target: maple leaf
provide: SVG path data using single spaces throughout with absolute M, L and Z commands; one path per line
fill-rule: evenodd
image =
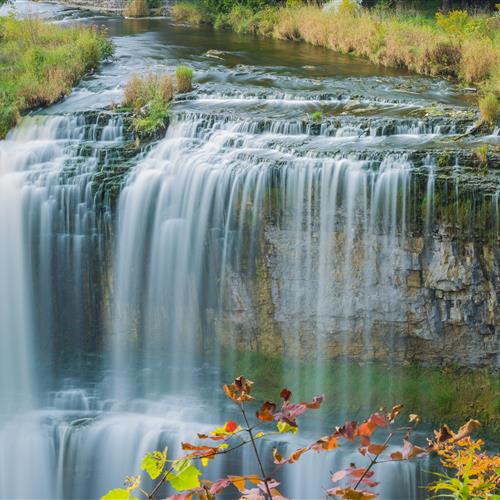
M 256 416 L 261 420 L 267 422 L 272 422 L 274 419 L 274 414 L 276 410 L 276 404 L 272 402 L 268 401 L 267 401 L 262 404 L 262 405 L 260 410 L 256 412 Z
M 250 395 L 253 384 L 253 381 L 247 379 L 243 376 L 238 376 L 231 385 L 226 384 L 222 387 L 225 393 L 230 399 L 240 404 L 246 401 L 255 399 Z
M 356 435 L 357 425 L 358 427 L 358 422 L 356 421 L 350 421 L 345 423 L 341 428 L 337 427 L 336 430 L 335 435 L 342 437 L 348 440 L 349 441 L 353 442 Z

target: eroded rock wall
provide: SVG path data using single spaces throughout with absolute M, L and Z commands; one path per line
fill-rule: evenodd
M 472 240 L 462 241 L 439 232 L 430 237 L 408 236 L 391 247 L 382 235 L 372 241 L 355 241 L 349 256 L 345 256 L 345 234 L 340 231 L 331 237 L 338 239 L 334 247 L 338 263 L 328 277 L 303 271 L 304 267 L 315 268 L 322 257 L 313 239 L 307 242 L 309 249 L 308 259 L 299 261 L 300 266 L 293 265 L 306 243 L 287 231 L 268 224 L 264 229 L 261 253 L 257 258 L 255 271 L 250 275 L 228 270 L 224 312 L 217 328 L 218 336 L 222 343 L 239 349 L 259 351 L 268 354 L 296 356 L 313 359 L 345 356 L 361 361 L 392 360 L 400 364 L 416 361 L 426 364 L 498 368 L 500 317 L 500 250 L 497 244 Z

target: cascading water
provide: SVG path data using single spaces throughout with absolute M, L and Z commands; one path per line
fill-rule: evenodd
M 421 108 L 435 99 L 460 110 L 464 102 L 445 83 L 433 81 L 429 94 L 399 91 L 395 101 L 393 88 L 413 81 L 397 72 L 367 77 L 367 64 L 341 58 L 346 68 L 324 58 L 338 57 L 310 47 L 305 55 L 291 55 L 288 44 L 253 48 L 258 40 L 233 38 L 225 45 L 235 44 L 235 52 L 221 52 L 228 61 L 216 62 L 205 51 L 226 46 L 209 32 L 193 32 L 161 21 L 111 20 L 108 25 L 117 45 L 117 63 L 108 66 L 50 111 L 53 115 L 28 117 L 0 146 L 0 345 L 0 498 L 95 499 L 139 470 L 143 453 L 169 445 L 171 457 L 180 453 L 180 444 L 230 416 L 219 387 L 238 371 L 238 351 L 261 351 L 283 360 L 283 382 L 305 397 L 341 386 L 334 414 L 313 421 L 318 428 L 304 429 L 304 440 L 378 406 L 371 398 L 371 362 L 405 358 L 402 332 L 415 313 L 402 288 L 420 278 L 418 259 L 425 259 L 411 247 L 433 244 L 435 227 L 458 223 L 469 172 L 463 164 L 469 157 L 459 146 L 450 153 L 449 171 L 440 176 L 439 151 L 450 147 L 447 138 L 467 132 L 471 118 L 425 117 Z M 120 86 L 132 72 L 152 67 L 167 71 L 188 58 L 201 82 L 197 91 L 175 102 L 167 136 L 138 152 L 119 114 L 94 109 L 116 102 Z M 283 473 L 284 492 L 292 498 L 321 498 L 330 472 L 359 459 L 347 446 L 326 457 L 309 456 Z M 382 499 L 419 498 L 429 465 L 398 464 L 390 464 L 376 472 Z M 466 194 L 473 209 L 460 227 L 465 233 L 481 222 L 499 237 L 498 180 L 489 174 L 489 192 Z M 230 460 L 208 465 L 208 477 L 255 470 L 252 454 L 243 451 Z M 423 320 L 422 339 L 440 329 L 440 318 L 432 309 Z M 361 394 L 365 406 L 354 415 L 349 399 L 353 392 Z M 269 457 L 276 441 L 261 441 L 263 456 Z M 75 15 L 39 4 L 62 20 Z M 321 109 L 325 116 L 320 125 L 310 119 L 310 113 Z M 283 437 L 283 453 L 300 445 Z M 333 383 L 327 370 L 339 366 Z M 332 75 L 324 69 L 330 62 L 336 73 Z M 419 79 L 419 91 L 431 83 Z M 348 360 L 355 359 L 356 378 Z

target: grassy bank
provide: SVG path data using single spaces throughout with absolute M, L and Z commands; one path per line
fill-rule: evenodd
M 359 9 L 346 0 L 338 11 L 327 11 L 320 7 L 303 4 L 299 1 L 290 2 L 284 6 L 265 6 L 257 8 L 235 3 L 222 2 L 219 9 L 208 8 L 206 2 L 181 1 L 174 6 L 172 12 L 174 19 L 192 24 L 211 23 L 216 28 L 227 28 L 242 33 L 248 33 L 290 40 L 300 40 L 336 51 L 363 57 L 382 66 L 404 68 L 424 75 L 456 78 L 464 84 L 478 86 L 482 95 L 494 96 L 497 105 L 494 113 L 498 114 L 498 98 L 500 94 L 500 13 L 470 15 L 463 11 L 454 11 L 446 15 L 438 13 L 433 17 L 423 16 L 414 11 L 408 12 L 379 8 L 373 9 Z
M 82 26 L 62 27 L 35 19 L 19 20 L 9 16 L 0 18 L 0 138 L 4 138 L 10 128 L 16 125 L 22 113 L 31 109 L 52 104 L 69 93 L 71 89 L 83 76 L 97 67 L 102 59 L 112 54 L 112 45 L 104 33 L 95 28 Z
M 424 425 L 435 426 L 446 423 L 456 427 L 471 418 L 478 419 L 482 425 L 482 432 L 492 437 L 497 436 L 500 429 L 500 382 L 498 376 L 483 370 L 475 371 L 457 368 L 447 368 L 443 369 L 415 366 L 401 367 L 378 364 L 361 366 L 357 363 L 344 363 L 337 361 L 306 363 L 278 357 L 274 358 L 257 353 L 227 351 L 222 357 L 228 379 L 243 374 L 255 381 L 259 399 L 272 399 L 285 386 L 294 392 L 298 399 L 310 398 L 313 394 L 322 393 L 326 394 L 325 413 L 338 425 L 335 414 L 343 407 L 350 418 L 360 418 L 381 406 L 388 408 L 403 402 L 408 413 L 418 413 Z M 238 366 L 239 373 L 232 373 L 234 366 Z M 313 375 L 318 373 L 322 374 L 317 381 Z

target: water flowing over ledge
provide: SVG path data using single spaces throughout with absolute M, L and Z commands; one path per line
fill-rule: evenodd
M 296 379 L 286 381 L 299 391 L 306 383 L 329 394 L 326 360 L 338 368 L 345 388 L 336 407 L 335 424 L 347 415 L 347 396 L 356 383 L 370 405 L 370 363 L 401 365 L 412 361 L 498 367 L 499 194 L 498 154 L 492 152 L 490 170 L 479 169 L 473 148 L 480 142 L 498 145 L 498 134 L 454 140 L 474 124 L 465 98 L 441 81 L 436 88 L 425 80 L 353 65 L 353 75 L 309 75 L 301 59 L 271 68 L 282 54 L 280 43 L 263 54 L 252 53 L 254 40 L 240 39 L 238 49 L 217 65 L 204 55 L 216 42 L 199 32 L 202 41 L 163 21 L 129 22 L 108 20 L 119 58 L 45 114 L 29 117 L 0 146 L 0 194 L 2 253 L 0 264 L 0 361 L 0 498 L 96 498 L 138 468 L 141 454 L 165 444 L 178 451 L 180 441 L 219 421 L 214 398 L 222 379 L 233 376 L 239 350 L 286 357 L 296 369 Z M 150 67 L 168 69 L 185 58 L 192 62 L 199 80 L 196 91 L 176 103 L 167 137 L 137 150 L 120 115 L 102 109 L 120 96 L 120 87 L 131 72 Z M 382 477 L 382 498 L 417 498 L 426 475 L 413 465 L 394 464 Z M 304 472 L 321 484 L 335 464 L 309 460 Z M 289 495 L 302 498 L 309 492 L 298 474 L 288 473 Z M 457 118 L 427 115 L 424 107 L 435 100 Z M 251 457 L 240 455 L 218 471 L 246 470 Z M 351 380 L 345 359 L 360 363 L 358 380 Z M 347 450 L 331 458 L 346 465 L 353 458 Z M 404 83 L 408 90 L 391 99 L 391 88 Z M 318 108 L 324 113 L 322 123 L 314 123 L 309 115 Z M 317 64 L 323 55 L 307 49 Z M 34 481 L 22 481 L 27 467 Z M 410 86 L 424 88 L 417 97 Z

